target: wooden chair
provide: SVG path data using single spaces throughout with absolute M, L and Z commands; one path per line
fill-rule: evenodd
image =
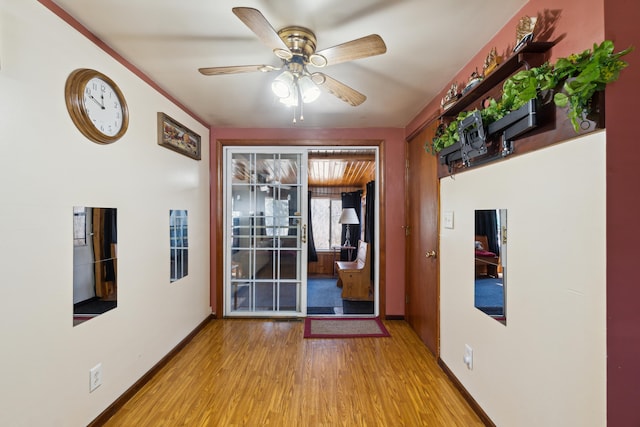
M 338 286 L 342 285 L 342 298 L 356 300 L 372 300 L 370 256 L 370 249 L 367 242 L 359 241 L 357 257 L 354 261 L 336 261 L 336 267 L 339 275 Z
M 479 251 L 476 247 L 475 254 L 475 278 L 486 276 L 491 277 L 498 277 L 499 256 L 489 251 L 488 240 L 487 236 L 481 235 L 475 235 L 475 241 L 480 243 L 483 249 Z

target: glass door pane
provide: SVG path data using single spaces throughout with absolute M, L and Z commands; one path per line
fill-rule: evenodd
M 266 150 L 228 147 L 225 151 L 226 182 L 225 215 L 226 244 L 225 257 L 225 315 L 253 316 L 304 315 L 306 310 L 306 279 L 306 220 L 306 196 L 306 155 L 306 151 L 292 150 L 281 152 Z

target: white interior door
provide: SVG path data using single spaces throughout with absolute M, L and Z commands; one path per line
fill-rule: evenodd
M 225 316 L 264 317 L 306 315 L 307 225 L 307 155 L 305 149 L 288 148 L 226 147 L 225 152 L 225 221 Z

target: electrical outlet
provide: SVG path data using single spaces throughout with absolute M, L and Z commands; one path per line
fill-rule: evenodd
M 472 370 L 473 368 L 473 351 L 471 347 L 467 344 L 465 344 L 465 349 L 463 361 L 467 365 L 468 369 Z
M 102 384 L 102 367 L 101 363 L 98 363 L 97 365 L 93 367 L 90 371 L 90 392 L 92 392 Z

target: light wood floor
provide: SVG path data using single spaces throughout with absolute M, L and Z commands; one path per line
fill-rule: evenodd
M 384 321 L 391 338 L 321 339 L 304 339 L 302 321 L 240 320 L 213 320 L 117 413 L 107 422 L 106 426 L 362 426 L 482 426 L 481 422 L 438 366 L 435 359 L 404 321 Z

